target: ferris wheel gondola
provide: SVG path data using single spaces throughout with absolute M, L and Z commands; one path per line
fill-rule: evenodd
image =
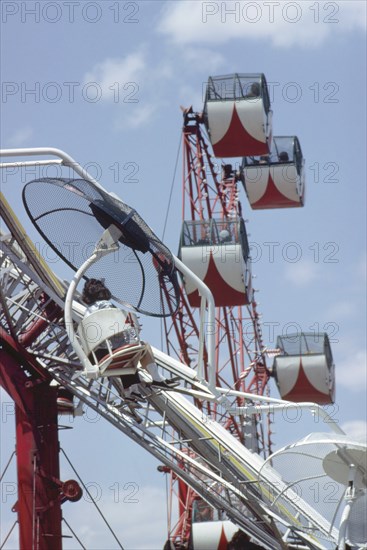
M 278 337 L 277 342 L 279 353 L 274 359 L 273 373 L 282 399 L 298 402 L 306 401 L 321 404 L 333 403 L 335 399 L 335 369 L 329 339 L 327 333 L 301 333 Z
M 273 137 L 270 155 L 252 156 L 243 157 L 241 172 L 242 181 L 252 209 L 265 209 L 299 207 L 304 206 L 305 191 L 304 159 L 298 138 L 294 136 L 284 136 L 280 137 Z
M 251 303 L 252 297 L 251 261 L 249 254 L 249 247 L 244 220 L 239 217 L 231 219 L 215 219 L 194 221 L 188 220 L 183 222 L 180 241 L 179 258 L 211 289 L 216 307 L 224 306 L 245 305 Z M 195 307 L 200 307 L 200 296 L 195 286 L 191 281 L 184 279 L 185 288 L 190 306 Z
M 269 154 L 270 150 L 272 131 L 272 112 L 270 108 L 270 101 L 265 74 L 240 74 L 236 73 L 231 75 L 209 77 L 206 92 L 204 111 L 203 115 L 215 157 L 242 157 L 246 155 L 262 155 Z

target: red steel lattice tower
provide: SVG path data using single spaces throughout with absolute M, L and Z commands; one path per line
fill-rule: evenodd
M 214 219 L 223 221 L 237 219 L 242 216 L 241 204 L 238 198 L 237 175 L 228 164 L 218 167 L 210 152 L 208 142 L 203 133 L 202 117 L 190 108 L 184 111 L 183 139 L 182 221 L 203 222 Z M 236 305 L 216 307 L 215 325 L 216 375 L 216 386 L 259 395 L 268 395 L 269 372 L 267 368 L 260 322 L 256 302 L 251 291 L 251 298 L 247 305 Z M 165 322 L 167 352 L 193 368 L 197 365 L 199 350 L 199 333 L 198 308 L 191 307 L 183 284 L 181 290 L 180 306 L 171 323 Z M 221 423 L 246 446 L 265 456 L 269 454 L 271 446 L 271 425 L 270 416 L 263 419 L 230 414 L 217 404 L 197 402 L 197 405 L 205 409 L 205 413 Z M 172 508 L 178 499 L 178 521 L 175 526 L 170 526 L 170 537 L 177 547 L 186 548 L 189 539 L 192 517 L 192 506 L 197 497 L 191 489 L 171 475 L 170 486 L 170 504 Z M 239 396 L 236 400 L 238 405 L 243 405 L 243 397 Z M 203 354 L 206 377 L 206 352 L 204 348 Z

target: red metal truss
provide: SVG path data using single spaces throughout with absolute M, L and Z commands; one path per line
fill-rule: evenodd
M 183 164 L 182 221 L 226 220 L 242 215 L 238 194 L 236 174 L 227 165 L 217 166 L 211 156 L 208 143 L 202 132 L 203 126 L 201 116 L 195 113 L 190 108 L 184 111 L 183 144 Z M 216 311 L 215 330 L 217 371 L 216 376 L 218 386 L 260 395 L 268 394 L 269 371 L 266 366 L 259 316 L 256 301 L 246 306 L 217 307 Z M 195 369 L 199 350 L 199 333 L 198 310 L 190 307 L 183 285 L 179 308 L 172 321 L 165 319 L 165 328 L 167 351 Z M 171 475 L 171 504 L 176 497 L 178 504 L 178 522 L 171 529 L 170 537 L 177 548 L 186 548 L 189 540 L 192 516 L 192 507 L 194 500 L 198 498 L 194 491 Z M 244 444 L 246 444 L 246 434 L 243 427 L 248 420 L 240 416 L 232 416 L 215 404 L 197 402 L 197 405 L 204 408 L 206 413 L 219 422 Z M 251 417 L 257 440 L 257 451 L 267 456 L 270 452 L 271 442 L 270 420 L 268 416 L 265 426 Z M 237 397 L 237 405 L 243 405 L 243 398 Z M 206 351 L 204 349 L 204 367 L 206 375 Z

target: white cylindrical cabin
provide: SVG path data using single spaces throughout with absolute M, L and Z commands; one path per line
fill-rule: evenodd
M 245 305 L 252 301 L 252 288 L 251 265 L 247 236 L 244 222 L 242 218 L 231 220 L 184 221 L 181 236 L 179 255 L 180 259 L 208 286 L 212 293 L 217 307 L 222 306 Z M 192 307 L 200 307 L 201 298 L 194 284 L 184 278 L 184 283 L 189 302 Z
M 231 75 L 213 77 L 209 77 L 204 108 L 204 120 L 214 152 L 215 157 L 242 157 L 246 155 L 257 155 L 268 154 L 270 150 L 272 131 L 272 112 L 270 108 L 270 101 L 266 81 L 264 74 L 240 74 L 236 73 Z
M 329 340 L 326 333 L 300 333 L 286 336 L 279 336 L 277 340 L 277 347 L 281 353 L 274 358 L 273 371 L 281 398 L 285 400 L 297 402 L 314 402 L 320 404 L 333 403 L 335 398 L 335 370 Z
M 270 155 L 244 157 L 242 164 L 242 180 L 252 209 L 265 209 L 299 207 L 304 206 L 305 190 L 304 159 L 297 136 L 273 137 Z
M 194 523 L 192 524 L 191 539 L 191 546 L 192 550 L 222 550 L 226 549 L 234 534 L 238 531 L 238 527 L 229 521 L 207 521 L 209 522 Z

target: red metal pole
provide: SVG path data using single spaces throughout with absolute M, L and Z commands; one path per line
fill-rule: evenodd
M 18 501 L 13 509 L 18 513 L 19 528 L 19 550 L 62 550 L 61 513 L 61 493 L 59 477 L 59 450 L 57 416 L 57 401 L 56 388 L 50 386 L 49 381 L 44 379 L 31 363 L 13 339 L 2 331 L 2 344 L 0 348 L 0 384 L 15 402 L 16 410 L 16 443 L 18 486 Z
M 59 450 L 57 426 L 56 395 L 56 389 L 43 384 L 31 390 L 32 396 L 31 417 L 24 413 L 21 408 L 16 407 L 16 445 L 18 480 L 18 498 L 17 509 L 20 528 L 20 548 L 26 550 L 61 550 L 61 517 L 60 487 L 56 482 L 59 478 Z

